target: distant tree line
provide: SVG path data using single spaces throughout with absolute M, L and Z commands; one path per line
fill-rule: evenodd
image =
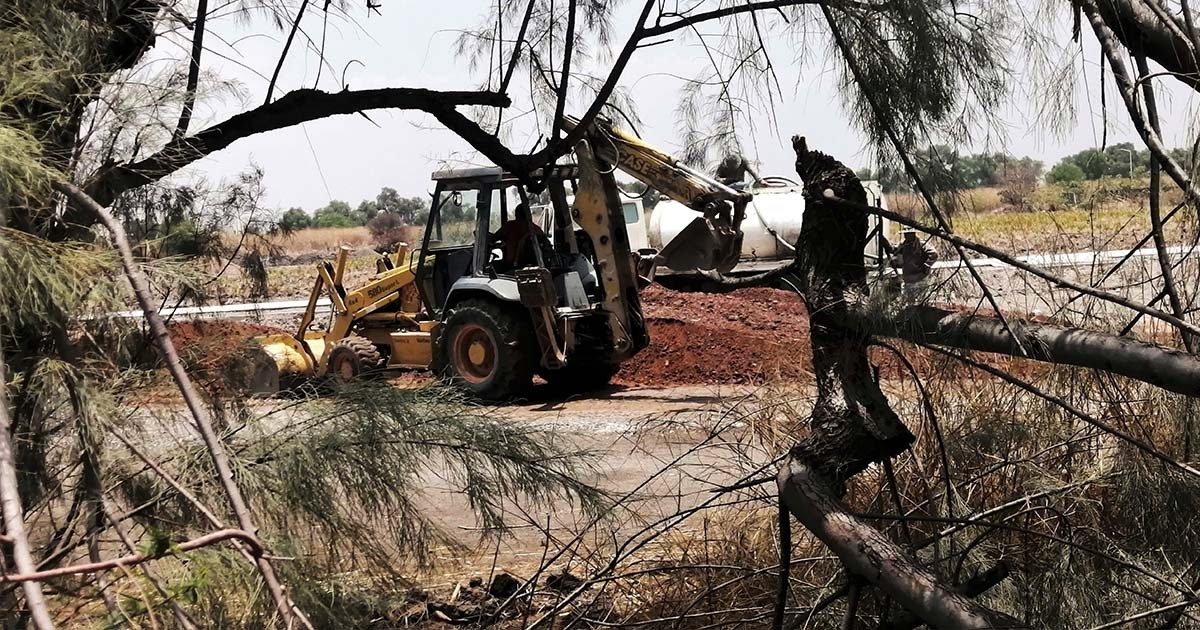
M 1046 178 L 1048 183 L 1066 184 L 1088 180 L 1096 180 L 1108 178 L 1139 178 L 1147 175 L 1150 167 L 1150 151 L 1145 149 L 1140 150 L 1131 143 L 1125 142 L 1108 146 L 1103 149 L 1093 148 L 1065 157 L 1050 170 Z M 1169 152 L 1173 159 L 1184 165 L 1193 165 L 1193 160 L 1190 149 L 1184 148 L 1175 148 Z
M 279 227 L 287 232 L 311 227 L 326 228 L 367 226 L 374 233 L 380 233 L 408 225 L 423 225 L 428 217 L 430 201 L 424 197 L 402 197 L 394 188 L 384 187 L 374 199 L 363 200 L 355 208 L 343 200 L 334 200 L 310 214 L 300 207 L 293 207 L 283 213 L 279 220 Z
M 944 145 L 935 145 L 912 155 L 917 170 L 923 181 L 934 190 L 942 190 L 987 187 L 1020 190 L 1027 189 L 1043 179 L 1043 163 L 1030 157 L 1017 157 L 1002 153 L 980 153 L 964 155 Z M 1054 184 L 1067 184 L 1075 182 L 1108 178 L 1134 178 L 1146 176 L 1149 170 L 1150 154 L 1148 150 L 1138 150 L 1131 142 L 1112 144 L 1103 149 L 1091 148 L 1065 157 L 1045 173 L 1044 181 Z M 876 169 L 866 168 L 857 171 L 861 180 L 878 180 L 885 191 L 912 191 L 911 180 L 901 167 L 884 165 Z M 1186 166 L 1194 163 L 1188 148 L 1177 148 L 1170 151 L 1173 158 Z
M 935 190 L 944 190 L 983 187 L 1018 188 L 1023 189 L 1035 184 L 1042 177 L 1043 163 L 1030 157 L 1017 157 L 1001 152 L 962 154 L 946 145 L 933 145 L 912 155 L 915 167 L 923 182 Z M 885 165 L 875 169 L 865 168 L 858 171 L 860 179 L 879 181 L 885 191 L 911 191 L 912 187 L 910 179 L 901 167 Z

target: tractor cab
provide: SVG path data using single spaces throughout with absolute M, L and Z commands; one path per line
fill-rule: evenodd
M 567 164 L 531 176 L 546 183 L 546 191 L 532 197 L 516 177 L 496 167 L 440 171 L 433 175 L 435 188 L 423 242 L 416 255 L 416 285 L 431 318 L 442 322 L 435 348 L 435 368 L 475 393 L 488 398 L 509 397 L 529 383 L 534 372 L 554 383 L 588 388 L 608 382 L 620 362 L 630 357 L 649 342 L 636 293 L 638 257 L 631 251 L 621 206 L 608 209 L 605 181 L 615 192 L 615 182 L 598 174 L 580 183 L 580 168 Z M 581 221 L 581 208 L 569 206 L 567 188 L 577 198 L 590 192 L 593 200 L 599 201 L 590 233 Z M 556 217 L 548 224 L 534 219 L 532 206 Z

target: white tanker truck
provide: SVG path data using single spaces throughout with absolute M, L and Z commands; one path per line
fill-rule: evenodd
M 765 177 L 744 189 L 754 195 L 746 208 L 746 216 L 740 226 L 744 235 L 738 265 L 724 275 L 745 275 L 768 270 L 793 257 L 795 244 L 800 232 L 805 201 L 800 183 L 784 177 Z M 632 249 L 653 248 L 660 250 L 680 234 L 696 217 L 696 212 L 683 204 L 664 198 L 653 208 L 646 212 L 640 199 L 624 200 L 625 215 Z M 869 267 L 883 264 L 888 260 L 883 239 L 894 237 L 892 222 L 876 216 L 871 218 L 871 229 L 864 253 Z M 699 277 L 693 270 L 676 270 L 660 266 L 656 276 L 668 282 L 681 282 Z M 864 181 L 863 185 L 867 192 L 869 204 L 887 209 L 886 200 L 877 181 Z

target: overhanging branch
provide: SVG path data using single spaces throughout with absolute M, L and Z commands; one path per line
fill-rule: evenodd
M 112 166 L 98 176 L 87 188 L 88 194 L 102 206 L 108 205 L 123 191 L 158 180 L 243 138 L 319 119 L 377 109 L 403 109 L 424 111 L 432 114 L 499 165 L 509 167 L 522 163 L 494 137 L 454 110 L 457 105 L 480 105 L 507 107 L 511 102 L 507 95 L 484 91 L 454 91 L 446 92 L 415 88 L 383 88 L 367 90 L 345 90 L 333 93 L 312 89 L 295 90 L 270 103 L 236 115 L 188 137 L 173 140 L 156 153 L 135 163 Z

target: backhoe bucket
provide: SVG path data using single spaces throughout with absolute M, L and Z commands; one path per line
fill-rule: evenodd
M 245 377 L 245 385 L 250 394 L 271 395 L 280 392 L 280 383 L 287 383 L 314 376 L 315 372 L 310 357 L 294 336 L 285 334 L 259 336 L 253 339 L 261 351 L 257 360 L 252 362 Z
M 719 228 L 712 220 L 698 216 L 659 252 L 659 262 L 674 271 L 685 272 L 700 270 L 713 270 L 725 272 L 733 268 L 739 260 L 742 242 L 742 232 Z

